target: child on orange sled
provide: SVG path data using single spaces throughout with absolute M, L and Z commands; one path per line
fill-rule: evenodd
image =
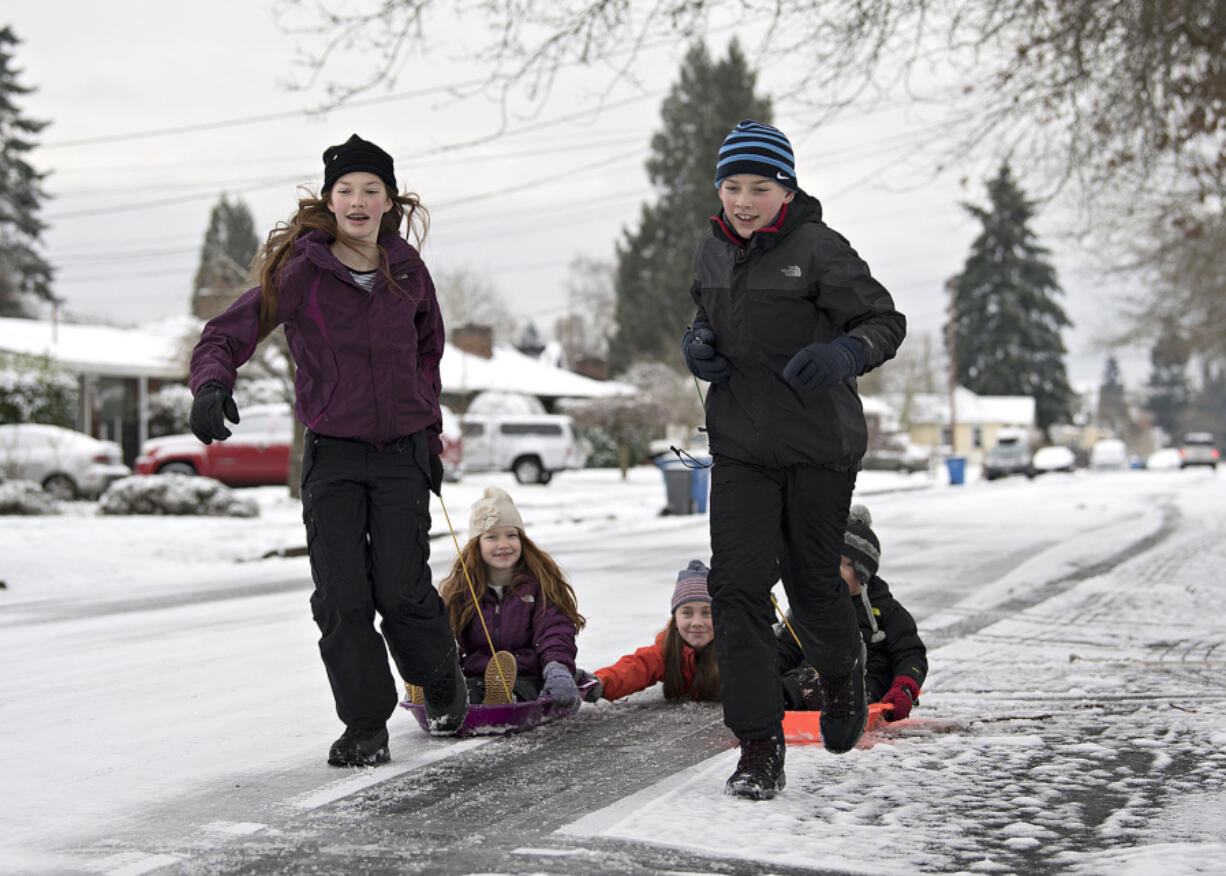
M 891 594 L 888 583 L 876 575 L 880 559 L 880 542 L 871 527 L 871 515 L 864 505 L 851 507 L 844 538 L 840 570 L 854 605 L 861 633 L 867 647 L 866 702 L 888 703 L 893 707 L 884 714 L 887 721 L 906 719 L 917 700 L 928 669 L 925 646 L 918 633 L 914 618 Z M 789 710 L 821 710 L 823 703 L 816 672 L 805 663 L 803 653 L 787 623 L 780 623 L 776 629 L 777 649 L 785 707 Z

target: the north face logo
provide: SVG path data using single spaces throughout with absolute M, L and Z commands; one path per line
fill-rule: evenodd
M 802 277 L 802 271 L 799 265 L 792 265 L 781 268 L 781 274 L 786 277 L 794 278 L 798 278 Z

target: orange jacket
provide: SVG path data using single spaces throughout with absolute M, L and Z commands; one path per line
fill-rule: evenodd
M 611 701 L 645 689 L 663 680 L 665 673 L 665 661 L 664 642 L 667 631 L 661 631 L 657 636 L 653 645 L 642 647 L 620 658 L 615 664 L 598 670 L 594 673 L 599 679 L 603 687 L 603 697 Z M 695 651 L 682 642 L 682 677 L 688 694 L 694 682 L 695 674 Z

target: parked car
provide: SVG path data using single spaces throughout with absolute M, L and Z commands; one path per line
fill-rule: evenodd
M 1032 455 L 1028 445 L 1022 436 L 1003 435 L 997 439 L 996 445 L 985 456 L 982 469 L 984 479 L 991 480 L 1011 475 L 1022 475 L 1032 479 L 1035 474 L 1032 462 Z
M 1073 450 L 1065 446 L 1057 445 L 1040 447 L 1032 456 L 1032 468 L 1036 474 L 1048 472 L 1073 472 L 1076 464 L 1076 456 Z
M 1089 467 L 1094 470 L 1128 469 L 1130 465 L 1126 444 L 1120 439 L 1099 439 L 1091 448 L 1089 463 Z
M 866 470 L 897 471 L 910 474 L 929 470 L 931 463 L 931 450 L 908 442 L 893 442 L 889 445 L 870 448 L 862 458 L 862 468 Z
M 529 414 L 502 414 L 474 415 L 462 416 L 463 450 L 463 472 L 511 471 L 519 483 L 549 483 L 554 473 L 560 470 L 583 468 L 591 451 L 577 437 L 571 417 L 567 415 Z
M 1204 465 L 1215 469 L 1219 458 L 1219 452 L 1215 445 L 1214 435 L 1209 432 L 1190 432 L 1185 435 L 1179 449 L 1181 459 L 1180 464 L 1181 468 L 1198 465 Z
M 99 440 L 77 431 L 52 425 L 24 423 L 0 425 L 0 474 L 5 478 L 27 480 L 39 483 L 45 491 L 63 500 L 98 496 L 114 481 L 132 474 L 131 469 L 122 462 L 122 449 L 117 442 Z
M 205 445 L 190 433 L 165 436 L 148 440 L 143 445 L 135 466 L 137 474 L 176 473 L 209 477 L 231 486 L 283 485 L 288 482 L 293 429 L 293 415 L 288 404 L 252 405 L 240 411 L 241 421 L 236 424 L 226 423 L 232 434 L 230 438 Z M 444 477 L 458 480 L 460 448 L 458 440 L 448 437 L 447 426 L 450 411 L 444 411 Z M 453 433 L 459 429 L 453 425 Z

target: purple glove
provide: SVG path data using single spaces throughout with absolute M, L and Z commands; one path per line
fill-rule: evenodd
M 811 343 L 796 353 L 784 368 L 782 376 L 794 386 L 812 393 L 825 392 L 838 383 L 850 377 L 859 375 L 864 369 L 864 352 L 859 342 L 849 337 L 840 337 L 829 343 Z
M 880 699 L 881 703 L 889 704 L 893 707 L 885 713 L 885 721 L 895 721 L 904 719 L 909 715 L 914 702 L 918 699 L 920 691 L 917 682 L 909 676 L 896 676 L 893 681 L 891 688 Z
M 542 693 L 551 697 L 555 703 L 564 708 L 570 708 L 580 705 L 580 694 L 573 675 L 566 667 L 555 661 L 551 661 L 544 666 L 543 676 L 545 681 Z

